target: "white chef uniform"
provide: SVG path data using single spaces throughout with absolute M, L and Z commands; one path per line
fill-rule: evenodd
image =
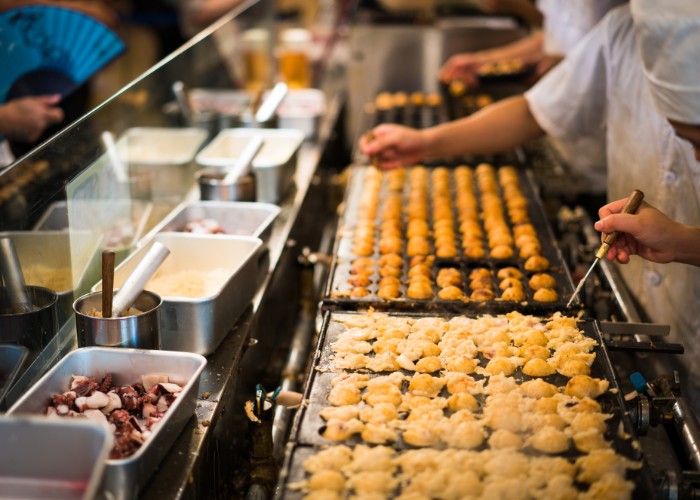
M 544 52 L 551 55 L 567 55 L 576 45 L 605 15 L 611 9 L 625 2 L 625 0 L 537 0 L 537 6 L 544 16 Z M 577 137 L 566 141 L 549 137 L 549 142 L 568 168 L 570 176 L 575 177 L 570 186 L 570 193 L 605 194 L 607 186 L 607 172 L 604 130 L 600 130 L 597 134 Z
M 608 199 L 614 200 L 626 197 L 635 187 L 643 190 L 647 201 L 674 219 L 687 224 L 700 225 L 700 164 L 694 160 L 692 145 L 676 136 L 668 121 L 655 107 L 650 86 L 645 79 L 629 6 L 622 6 L 610 12 L 574 49 L 565 59 L 526 94 L 530 109 L 539 125 L 550 135 L 565 140 L 606 130 L 608 173 Z M 631 263 L 618 266 L 629 288 L 650 316 L 652 321 L 671 324 L 672 330 L 671 341 L 680 341 L 685 345 L 686 353 L 681 359 L 688 370 L 692 367 L 694 379 L 699 379 L 697 360 L 700 351 L 695 345 L 700 326 L 700 268 L 679 264 L 656 264 L 634 256 Z M 700 392 L 697 388 L 693 391 L 696 398 Z M 700 407 L 700 401 L 695 401 L 696 409 Z

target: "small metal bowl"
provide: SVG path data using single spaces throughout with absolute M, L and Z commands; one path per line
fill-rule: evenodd
M 0 314 L 0 343 L 7 343 L 23 345 L 32 351 L 39 352 L 50 342 L 58 330 L 58 322 L 57 309 L 58 295 L 53 291 L 47 288 L 36 286 L 27 286 L 27 292 L 36 310 L 29 312 Z M 6 294 L 4 287 L 0 287 L 0 294 Z
M 197 172 L 196 177 L 199 183 L 200 191 L 200 197 L 202 201 L 256 201 L 256 182 L 255 177 L 252 173 L 238 178 L 232 184 L 225 184 L 223 181 L 225 174 L 225 170 L 221 168 L 214 167 L 203 169 Z
M 79 347 L 97 346 L 114 347 L 122 347 L 144 349 L 160 349 L 161 345 L 159 320 L 158 311 L 162 303 L 161 296 L 149 291 L 143 291 L 136 300 L 132 307 L 143 312 L 135 315 L 116 318 L 104 318 L 92 316 L 88 312 L 102 309 L 102 292 L 96 292 L 84 295 L 75 301 L 73 307 L 76 319 L 76 327 Z

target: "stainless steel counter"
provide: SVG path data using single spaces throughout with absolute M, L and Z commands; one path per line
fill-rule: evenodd
M 302 210 L 311 188 L 315 183 L 321 155 L 333 132 L 342 104 L 340 81 L 332 79 L 324 87 L 328 102 L 327 112 L 322 121 L 318 141 L 306 143 L 301 148 L 295 176 L 295 187 L 281 203 L 281 212 L 273 226 L 269 243 L 270 269 L 261 287 L 250 306 L 213 354 L 208 357 L 208 364 L 202 375 L 195 417 L 191 419 L 141 494 L 141 498 L 190 498 L 214 495 L 220 496 L 236 472 L 231 464 L 224 463 L 226 453 L 219 453 L 219 448 L 229 446 L 236 448 L 236 443 L 223 442 L 232 431 L 229 421 L 232 413 L 242 414 L 242 407 L 238 407 L 235 396 L 242 360 L 248 347 L 255 344 L 257 338 L 265 337 L 266 322 L 272 319 L 265 311 L 264 303 L 269 297 L 275 284 L 284 280 L 285 269 L 294 259 L 283 263 L 283 253 L 294 244 L 289 238 Z

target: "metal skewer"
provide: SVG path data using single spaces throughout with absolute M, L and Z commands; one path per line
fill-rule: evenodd
M 585 282 L 597 264 L 607 253 L 610 248 L 614 243 L 619 235 L 619 231 L 613 231 L 607 235 L 603 242 L 596 253 L 595 258 L 592 264 L 583 279 L 580 280 L 566 307 L 570 307 L 580 292 Z M 644 197 L 643 191 L 638 190 L 634 190 L 631 194 L 621 213 L 632 214 L 636 212 L 640 205 Z

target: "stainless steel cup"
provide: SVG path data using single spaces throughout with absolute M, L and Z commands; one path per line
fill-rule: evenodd
M 27 312 L 17 313 L 0 310 L 0 343 L 8 343 L 22 345 L 35 352 L 40 352 L 53 338 L 58 330 L 57 302 L 59 296 L 53 291 L 44 287 L 34 286 L 27 286 L 27 291 L 34 310 Z M 4 287 L 0 287 L 0 296 L 4 296 L 5 292 Z
M 101 310 L 102 304 L 102 292 L 96 292 L 84 295 L 75 301 L 73 305 L 76 318 L 76 326 L 79 347 L 96 346 L 137 348 L 142 349 L 160 349 L 161 345 L 158 311 L 162 303 L 161 296 L 149 291 L 143 291 L 136 300 L 132 307 L 144 312 L 136 315 L 116 318 L 102 318 L 89 315 L 88 313 L 94 310 Z
M 240 177 L 233 183 L 229 184 L 224 183 L 225 170 L 219 168 L 213 167 L 203 169 L 197 172 L 196 176 L 199 183 L 201 200 L 206 201 L 255 201 L 256 197 L 256 185 L 255 176 L 251 174 Z

